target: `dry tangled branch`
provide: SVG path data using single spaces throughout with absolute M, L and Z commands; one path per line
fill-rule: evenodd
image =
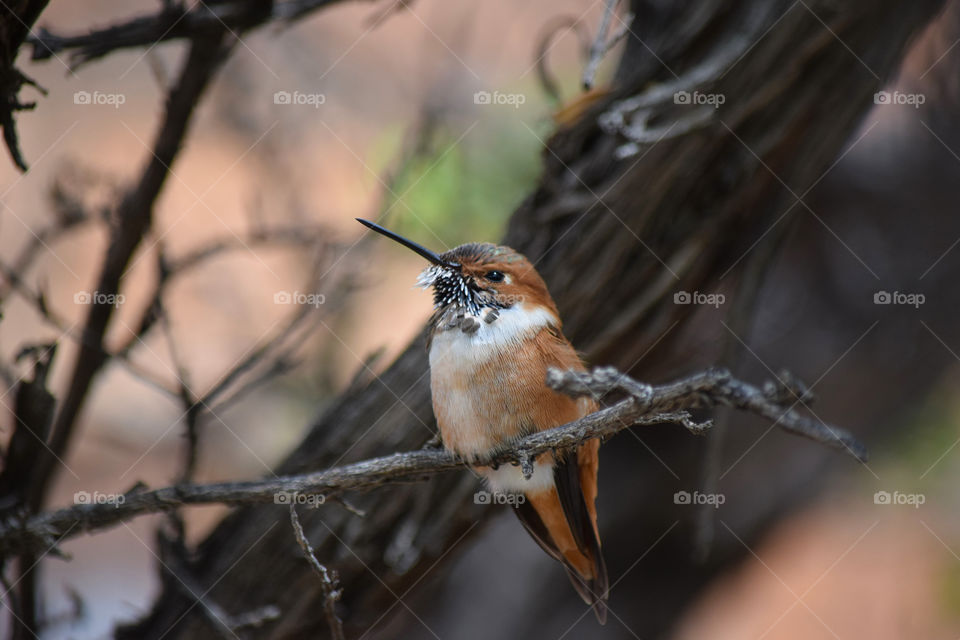
M 71 63 L 74 68 L 117 50 L 152 45 L 169 40 L 202 38 L 228 30 L 234 32 L 247 30 L 272 21 L 292 22 L 311 12 L 335 3 L 340 0 L 291 0 L 272 2 L 253 3 L 240 0 L 197 5 L 190 7 L 180 2 L 164 2 L 159 11 L 100 29 L 93 30 L 86 34 L 73 36 L 58 36 L 43 28 L 36 30 L 27 40 L 33 47 L 32 60 L 43 60 L 65 51 L 72 51 Z
M 3 3 L 3 10 L 0 14 L 0 124 L 4 143 L 14 164 L 23 172 L 27 171 L 27 164 L 22 154 L 14 116 L 17 112 L 33 110 L 37 106 L 35 102 L 24 101 L 18 94 L 23 87 L 33 87 L 43 96 L 47 92 L 15 65 L 20 47 L 31 31 L 32 26 L 46 7 L 48 0 L 17 0 L 9 3 Z
M 341 620 L 336 613 L 336 604 L 342 593 L 339 587 L 337 574 L 319 562 L 298 518 L 295 504 L 290 504 L 289 510 L 292 525 L 297 542 L 315 573 L 320 577 L 324 596 L 324 609 L 330 629 L 331 637 L 335 640 L 344 640 L 344 634 Z
M 789 376 L 781 376 L 760 388 L 732 377 L 728 371 L 716 369 L 696 374 L 660 386 L 640 383 L 612 368 L 597 368 L 589 373 L 550 371 L 546 384 L 567 395 L 600 397 L 615 392 L 627 394 L 624 399 L 576 421 L 522 438 L 511 447 L 493 456 L 470 461 L 485 465 L 518 464 L 526 474 L 532 473 L 532 460 L 545 451 L 569 449 L 591 438 L 605 438 L 632 426 L 677 423 L 696 433 L 703 433 L 711 423 L 696 423 L 688 411 L 726 405 L 771 419 L 784 430 L 848 452 L 860 461 L 866 461 L 867 451 L 851 434 L 798 413 L 794 406 L 809 401 L 809 393 Z M 394 454 L 315 472 L 266 480 L 204 484 L 181 484 L 154 490 L 133 490 L 111 504 L 83 504 L 29 517 L 24 521 L 11 520 L 0 524 L 0 553 L 5 555 L 31 549 L 46 549 L 83 532 L 98 531 L 143 514 L 168 511 L 187 505 L 218 503 L 232 505 L 270 502 L 289 504 L 294 494 L 321 494 L 330 498 L 349 491 L 367 490 L 388 484 L 420 480 L 434 474 L 463 467 L 464 461 L 451 453 L 437 448 Z

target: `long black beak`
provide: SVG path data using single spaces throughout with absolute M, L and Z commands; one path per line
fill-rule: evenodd
M 375 223 L 364 219 L 356 218 L 356 220 L 365 226 L 391 239 L 412 250 L 432 263 L 436 265 L 458 270 L 461 268 L 459 264 L 445 261 L 437 254 L 421 245 L 403 237 Z

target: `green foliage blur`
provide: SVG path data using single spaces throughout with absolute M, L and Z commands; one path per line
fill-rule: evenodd
M 441 126 L 420 140 L 415 151 L 403 158 L 408 136 L 397 131 L 388 133 L 377 146 L 373 166 L 384 166 L 389 174 L 390 163 L 402 158 L 394 171 L 393 180 L 381 213 L 386 212 L 385 225 L 397 232 L 440 252 L 467 242 L 499 241 L 511 214 L 524 197 L 533 189 L 541 169 L 539 139 L 514 118 L 483 119 L 465 135 L 451 127 Z

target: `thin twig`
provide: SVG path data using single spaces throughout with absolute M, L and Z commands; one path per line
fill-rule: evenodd
M 63 235 L 92 220 L 83 213 L 69 217 L 59 218 L 45 226 L 32 232 L 32 234 L 17 256 L 10 265 L 3 268 L 2 273 L 6 282 L 0 282 L 0 304 L 4 301 L 14 289 L 15 279 L 22 282 L 22 275 L 26 273 L 38 258 Z
M 706 126 L 716 120 L 717 109 L 709 105 L 681 104 L 680 95 L 714 86 L 723 76 L 755 42 L 747 37 L 736 37 L 727 42 L 713 55 L 689 69 L 677 78 L 653 86 L 615 103 L 599 117 L 598 123 L 604 131 L 624 137 L 628 142 L 620 146 L 615 153 L 616 158 L 622 159 L 638 154 L 643 145 L 653 144 L 667 138 L 675 138 Z M 663 117 L 668 110 L 676 109 L 678 104 L 684 107 L 682 116 L 671 118 L 664 124 Z
M 600 63 L 606 55 L 629 32 L 633 17 L 633 13 L 629 14 L 621 21 L 621 25 L 608 41 L 606 36 L 617 6 L 620 0 L 606 0 L 604 13 L 589 52 L 589 57 L 582 75 L 582 83 L 584 90 L 590 90 L 593 86 L 595 75 Z
M 245 397 L 255 388 L 290 370 L 296 366 L 294 355 L 322 322 L 322 317 L 333 314 L 343 307 L 350 293 L 357 285 L 348 268 L 345 277 L 330 285 L 329 294 L 324 294 L 324 303 L 313 306 L 303 303 L 290 315 L 285 325 L 261 343 L 220 377 L 217 383 L 197 400 L 202 410 L 215 415 L 239 399 Z M 322 278 L 320 274 L 322 260 L 329 257 L 329 253 L 321 249 L 317 253 L 311 269 L 311 273 L 304 290 L 317 292 Z M 253 370 L 260 370 L 256 375 L 252 375 Z
M 157 43 L 178 39 L 205 38 L 225 30 L 236 32 L 245 31 L 272 22 L 297 20 L 316 10 L 336 3 L 341 0 L 293 0 L 269 2 L 249 2 L 245 0 L 228 1 L 213 3 L 198 3 L 189 9 L 179 2 L 165 2 L 157 13 L 134 18 L 122 23 L 74 36 L 60 36 L 40 27 L 27 40 L 32 46 L 32 60 L 44 60 L 64 51 L 71 51 L 71 68 L 75 70 L 86 63 L 122 49 L 149 47 Z
M 43 292 L 32 290 L 22 278 L 6 263 L 0 260 L 0 276 L 6 279 L 10 286 L 10 290 L 15 292 L 34 309 L 43 320 L 58 331 L 62 337 L 68 338 L 81 346 L 97 349 L 104 359 L 117 362 L 135 378 L 150 387 L 172 398 L 176 398 L 178 394 L 176 387 L 171 385 L 168 381 L 135 362 L 128 350 L 111 350 L 102 342 L 95 342 L 85 333 L 74 329 L 75 324 L 70 323 L 52 308 Z
M 198 459 L 200 417 L 199 406 L 194 395 L 190 381 L 190 372 L 182 358 L 175 339 L 168 312 L 161 296 L 157 301 L 157 314 L 178 382 L 179 394 L 185 426 L 186 445 L 184 453 L 183 465 L 179 477 L 179 482 L 189 482 L 193 481 Z
M 589 43 L 589 37 L 583 24 L 577 17 L 570 15 L 561 15 L 549 21 L 541 30 L 541 34 L 537 39 L 538 44 L 534 52 L 538 79 L 544 92 L 549 99 L 555 103 L 560 103 L 562 100 L 559 83 L 548 67 L 549 54 L 555 38 L 562 33 L 573 31 L 578 38 L 580 46 L 585 53 L 588 49 Z
M 324 599 L 324 611 L 331 633 L 331 637 L 335 640 L 345 640 L 342 623 L 336 612 L 336 604 L 342 596 L 342 591 L 339 586 L 339 579 L 336 571 L 331 570 L 317 560 L 313 549 L 308 540 L 297 515 L 295 504 L 291 503 L 289 508 L 291 522 L 297 542 L 315 573 L 320 577 Z
M 321 246 L 323 250 L 336 252 L 343 244 L 326 240 L 332 234 L 327 227 L 320 225 L 291 224 L 287 225 L 255 229 L 244 238 L 234 235 L 227 235 L 184 253 L 183 255 L 169 260 L 168 267 L 172 276 L 198 266 L 232 251 L 248 250 L 260 246 L 278 247 L 283 246 L 310 248 Z

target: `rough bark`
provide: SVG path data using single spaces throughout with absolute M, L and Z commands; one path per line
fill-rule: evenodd
M 671 304 L 674 291 L 708 291 L 734 262 L 737 273 L 754 258 L 739 259 L 830 166 L 897 63 L 911 37 L 934 16 L 941 2 L 789 2 L 785 1 L 658 3 L 635 1 L 631 10 L 638 16 L 611 93 L 547 142 L 542 183 L 512 217 L 506 241 L 535 260 L 561 310 L 567 334 L 594 364 L 612 364 L 642 379 L 674 367 L 691 334 L 670 328 L 691 318 L 691 307 Z M 318 561 L 338 572 L 342 589 L 341 611 L 348 637 L 365 630 L 389 604 L 429 571 L 433 583 L 450 563 L 433 564 L 466 534 L 473 535 L 486 510 L 471 504 L 477 481 L 464 473 L 462 477 L 375 492 L 355 502 L 368 514 L 363 518 L 333 505 L 299 514 Z M 274 604 L 284 613 L 277 621 L 246 631 L 249 638 L 321 637 L 327 629 L 322 607 L 322 587 L 299 552 L 282 507 L 255 506 L 232 512 L 202 544 L 188 569 L 212 600 L 234 615 Z M 277 473 L 302 472 L 418 447 L 433 434 L 423 335 L 386 371 L 364 388 L 341 397 L 317 422 Z M 734 542 L 719 545 L 710 563 L 696 568 L 681 561 L 690 551 L 679 538 L 662 543 L 646 561 L 647 600 L 633 602 L 643 621 L 633 629 L 644 636 L 662 633 L 710 576 L 745 551 Z M 657 144 L 639 144 L 639 156 L 617 159 L 616 153 L 627 141 L 621 133 L 606 131 L 597 123 L 621 101 L 659 88 L 722 93 L 727 99 L 713 115 L 695 118 L 669 100 L 653 103 L 646 133 L 668 131 Z M 628 564 L 676 520 L 676 512 L 645 496 L 675 489 L 640 469 L 636 483 L 644 488 L 630 502 L 632 516 L 646 525 L 638 541 L 615 529 L 605 540 L 609 565 Z M 117 635 L 134 638 L 209 638 L 209 621 L 169 578 L 150 616 Z M 752 540 L 776 517 L 805 496 L 771 480 L 771 496 L 725 518 L 744 540 Z M 695 476 L 699 458 L 689 438 L 671 437 L 658 441 L 658 452 L 687 476 Z M 757 479 L 776 474 L 769 460 L 752 458 L 737 472 Z M 803 202 L 788 212 L 787 219 L 808 213 Z M 807 480 L 815 473 L 818 459 L 801 470 Z M 607 512 L 609 521 L 623 513 Z

